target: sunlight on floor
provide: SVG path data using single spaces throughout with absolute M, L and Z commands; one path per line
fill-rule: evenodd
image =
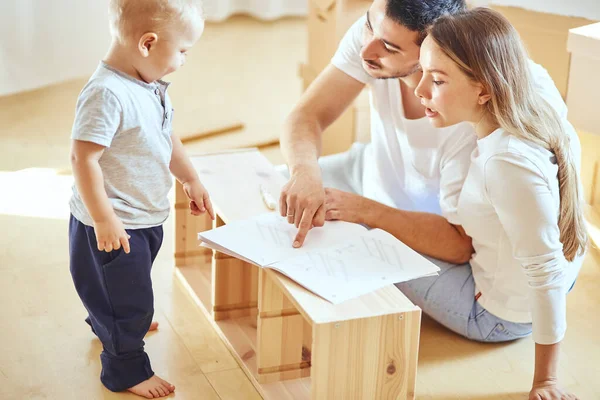
M 35 217 L 67 220 L 70 214 L 69 207 L 69 201 L 73 179 L 72 175 L 61 175 L 59 170 L 44 168 L 30 168 L 12 172 L 0 171 L 0 186 L 4 189 L 0 199 L 0 214 L 29 217 Z
M 52 219 L 68 220 L 70 215 L 69 202 L 71 196 L 74 179 L 70 171 L 47 168 L 29 168 L 17 171 L 0 171 L 0 186 L 4 189 L 0 195 L 0 215 L 47 218 Z M 169 200 L 172 204 L 174 197 L 174 184 L 168 195 Z

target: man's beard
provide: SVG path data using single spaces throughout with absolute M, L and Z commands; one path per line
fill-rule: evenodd
M 409 76 L 421 70 L 420 63 L 416 63 L 410 70 L 402 72 L 399 71 L 392 74 L 388 76 L 382 76 L 375 78 L 380 80 L 395 79 L 404 78 Z

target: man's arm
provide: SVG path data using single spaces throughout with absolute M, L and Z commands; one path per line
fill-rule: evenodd
M 365 85 L 330 64 L 316 79 L 303 95 L 286 120 L 283 133 L 281 137 L 281 149 L 292 174 L 295 168 L 307 164 L 315 164 L 320 154 L 322 133 L 328 127 L 341 115 L 360 93 Z
M 290 180 L 283 188 L 280 199 L 280 212 L 282 216 L 287 216 L 289 223 L 293 223 L 300 229 L 294 241 L 294 247 L 300 247 L 312 225 L 323 226 L 325 211 L 323 205 L 325 197 L 318 161 L 321 150 L 321 139 L 323 131 L 336 120 L 360 93 L 365 85 L 330 64 L 317 78 L 304 94 L 286 121 L 281 140 L 281 148 L 290 171 Z

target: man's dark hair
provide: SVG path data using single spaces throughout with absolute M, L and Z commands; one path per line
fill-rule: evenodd
M 427 29 L 439 18 L 444 15 L 455 14 L 466 10 L 465 0 L 387 0 L 386 11 L 386 16 L 409 29 L 420 33 L 417 44 L 420 45 L 427 35 Z

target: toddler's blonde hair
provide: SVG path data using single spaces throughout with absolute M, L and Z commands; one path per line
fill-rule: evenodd
M 110 0 L 109 7 L 110 26 L 113 37 L 124 43 L 129 38 L 137 39 L 146 32 L 159 32 L 171 24 L 179 22 L 184 23 L 189 19 L 195 17 L 203 18 L 202 11 L 202 0 Z

